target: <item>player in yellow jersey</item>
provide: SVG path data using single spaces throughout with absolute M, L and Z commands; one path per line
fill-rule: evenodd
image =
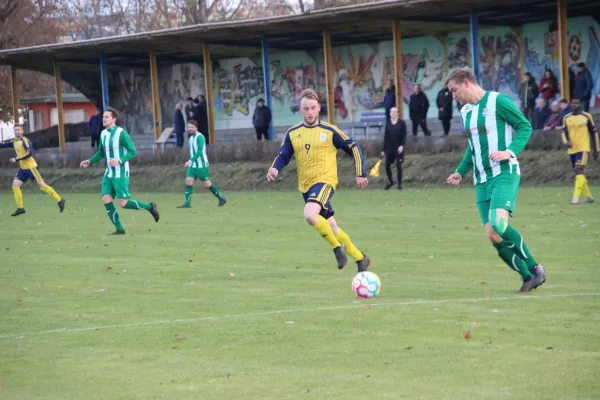
M 347 234 L 337 225 L 330 201 L 338 184 L 336 152 L 340 148 L 354 158 L 356 181 L 358 188 L 365 188 L 368 182 L 361 149 L 355 142 L 334 125 L 319 121 L 320 104 L 317 93 L 309 88 L 301 92 L 300 111 L 304 118 L 304 122 L 290 128 L 283 139 L 279 154 L 266 175 L 269 182 L 275 180 L 281 171 L 290 161 L 293 155 L 296 161 L 299 190 L 303 193 L 305 203 L 304 218 L 327 242 L 333 249 L 339 270 L 347 265 L 347 254 L 356 260 L 359 272 L 366 271 L 370 264 L 370 258 L 357 249 Z
M 573 98 L 571 104 L 572 112 L 566 115 L 563 120 L 563 132 L 562 136 L 563 142 L 568 148 L 568 153 L 576 175 L 574 192 L 571 204 L 579 204 L 579 197 L 583 194 L 586 198 L 584 202 L 589 203 L 593 202 L 593 198 L 587 182 L 584 172 L 590 150 L 593 150 L 593 158 L 597 160 L 600 147 L 598 134 L 595 128 L 592 115 L 582 110 L 582 105 L 580 99 Z
M 51 196 L 57 202 L 61 213 L 64 212 L 65 200 L 60 197 L 53 188 L 45 183 L 40 174 L 37 168 L 37 164 L 33 156 L 33 151 L 30 140 L 24 137 L 22 125 L 17 124 L 13 126 L 15 138 L 4 142 L 0 142 L 0 148 L 6 148 L 13 147 L 17 156 L 8 160 L 13 163 L 19 162 L 20 168 L 16 176 L 13 181 L 13 191 L 17 207 L 15 212 L 10 216 L 17 216 L 25 213 L 23 198 L 21 188 L 24 182 L 29 179 L 36 183 L 39 189 Z

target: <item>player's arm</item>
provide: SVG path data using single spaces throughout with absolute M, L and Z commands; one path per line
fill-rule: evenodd
M 102 140 L 98 143 L 98 144 L 96 153 L 93 156 L 89 158 L 89 162 L 90 164 L 94 164 L 104 159 L 106 155 L 105 153 L 104 144 Z
M 591 143 L 591 147 L 594 153 L 598 153 L 600 149 L 600 145 L 598 133 L 595 127 L 592 115 L 585 113 L 588 118 L 588 125 L 587 123 L 588 130 L 590 137 Z
M 364 164 L 364 157 L 361 149 L 358 144 L 339 129 L 335 129 L 333 135 L 333 144 L 336 148 L 341 149 L 349 155 L 354 158 L 355 164 L 355 173 L 356 177 L 363 177 L 363 178 L 367 176 L 366 170 Z
M 464 155 L 455 172 L 459 174 L 463 177 L 473 168 L 472 154 L 472 150 L 470 144 L 468 143 L 466 151 Z
M 508 96 L 500 94 L 497 99 L 497 112 L 515 131 L 513 139 L 507 150 L 513 158 L 517 157 L 525 147 L 531 136 L 532 132 L 532 127 L 529 121 L 519 110 Z
M 197 146 L 197 151 L 193 154 L 189 160 L 189 161 L 194 162 L 192 161 L 196 160 L 203 154 L 205 145 L 205 139 L 204 135 L 200 134 L 196 136 Z
M 570 114 L 568 114 L 564 116 L 562 123 L 562 136 L 561 134 L 563 144 L 568 145 L 569 141 L 569 135 L 568 128 L 566 122 L 568 116 L 569 118 Z
M 289 136 L 289 130 L 285 136 L 282 142 L 279 153 L 270 167 L 275 169 L 280 172 L 291 160 L 291 158 L 294 152 L 290 137 Z
M 32 157 L 33 155 L 33 150 L 30 142 L 28 138 L 23 137 L 23 147 L 27 152 L 26 154 L 20 157 L 15 158 L 15 161 L 19 161 L 27 159 Z
M 9 140 L 0 142 L 0 148 L 12 148 L 13 146 L 13 139 L 11 139 Z
M 119 138 L 120 145 L 124 147 L 128 151 L 124 155 L 120 161 L 122 164 L 130 160 L 136 156 L 137 152 L 135 147 L 128 133 L 124 129 L 120 135 L 120 140 Z

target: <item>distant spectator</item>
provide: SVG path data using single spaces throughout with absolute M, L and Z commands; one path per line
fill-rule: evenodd
M 591 73 L 586 67 L 585 63 L 582 62 L 578 64 L 578 72 L 575 79 L 574 96 L 572 96 L 578 98 L 581 100 L 583 111 L 589 111 L 590 101 L 592 93 L 593 87 L 593 81 Z
M 546 102 L 543 98 L 538 98 L 536 101 L 536 106 L 534 110 L 532 126 L 534 130 L 539 130 L 543 129 L 547 120 L 550 115 L 551 111 Z
M 195 100 L 196 106 L 196 120 L 198 123 L 198 130 L 202 133 L 205 138 L 206 145 L 210 144 L 209 138 L 208 115 L 207 104 L 204 95 L 198 95 Z
M 559 101 L 552 101 L 551 109 L 551 113 L 546 122 L 543 128 L 544 131 L 556 129 L 560 129 L 562 125 L 560 115 L 561 110 Z
M 409 105 L 409 112 L 412 123 L 413 136 L 417 136 L 418 130 L 418 126 L 420 125 L 426 137 L 432 135 L 427 126 L 427 115 L 430 104 L 426 95 L 421 90 L 421 85 L 415 85 L 415 92 L 410 96 Z
M 265 140 L 269 140 L 269 126 L 271 122 L 272 118 L 271 112 L 268 106 L 265 106 L 264 99 L 260 98 L 257 101 L 257 105 L 254 111 L 253 118 L 253 125 L 255 128 L 257 140 L 262 140 L 263 136 Z
M 562 126 L 564 118 L 567 114 L 571 112 L 571 106 L 569 102 L 564 98 L 560 100 L 559 105 L 561 111 L 560 112 L 560 126 Z
M 182 148 L 184 143 L 184 135 L 186 128 L 183 112 L 182 114 L 182 108 L 183 108 L 181 103 L 177 103 L 174 116 L 174 132 L 176 136 L 176 146 Z
M 99 143 L 100 135 L 103 129 L 102 118 L 102 110 L 98 107 L 95 114 L 89 119 L 88 126 L 90 134 L 91 140 L 91 147 L 93 148 L 97 147 Z
M 387 86 L 384 95 L 384 99 L 383 101 L 385 110 L 386 120 L 389 121 L 391 117 L 390 116 L 390 109 L 396 106 L 396 98 L 394 81 L 390 79 L 387 82 Z
M 531 122 L 533 121 L 533 112 L 536 104 L 535 100 L 538 96 L 539 92 L 538 86 L 535 80 L 532 76 L 528 71 L 525 75 L 525 78 L 520 87 L 519 96 L 522 103 L 522 110 L 527 119 Z
M 557 92 L 558 94 L 559 88 L 558 81 L 556 77 L 551 69 L 546 69 L 542 78 L 540 82 L 540 89 L 543 99 L 548 103 L 555 99 Z
M 398 110 L 395 106 L 390 111 L 390 120 L 386 122 L 382 154 L 385 156 L 385 168 L 388 179 L 388 182 L 385 187 L 385 190 L 389 190 L 394 184 L 391 168 L 392 164 L 395 163 L 397 172 L 397 186 L 398 190 L 402 190 L 402 164 L 404 161 L 404 149 L 407 133 L 406 125 L 404 121 L 398 119 Z
M 438 118 L 441 120 L 444 132 L 444 136 L 447 136 L 449 134 L 450 126 L 453 114 L 453 97 L 452 93 L 448 89 L 444 82 L 442 88 L 439 92 L 437 96 L 436 102 L 438 109 Z
M 185 119 L 186 121 L 195 120 L 194 109 L 195 105 L 194 104 L 194 100 L 192 97 L 188 97 L 186 103 L 187 103 L 185 107 Z

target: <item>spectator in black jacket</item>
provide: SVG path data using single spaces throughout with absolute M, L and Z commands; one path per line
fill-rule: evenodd
M 205 138 L 206 145 L 210 145 L 209 137 L 208 116 L 207 103 L 205 99 L 204 95 L 198 95 L 195 101 L 196 105 L 196 109 L 195 118 L 198 123 L 198 130 L 202 133 Z
M 438 116 L 442 123 L 445 137 L 449 134 L 450 126 L 453 114 L 453 96 L 444 83 L 442 88 L 438 94 L 436 102 L 438 109 Z
M 272 118 L 270 109 L 264 103 L 264 99 L 259 98 L 253 115 L 253 125 L 255 128 L 257 140 L 262 140 L 263 136 L 265 140 L 269 140 L 269 127 Z
M 383 100 L 385 111 L 386 121 L 390 121 L 390 111 L 392 107 L 396 107 L 396 101 L 395 86 L 393 80 L 389 79 L 387 85 L 384 95 L 384 100 Z
M 176 146 L 182 148 L 184 143 L 184 134 L 186 130 L 185 122 L 184 117 L 182 111 L 182 104 L 177 102 L 174 117 L 174 128 L 173 130 L 176 136 Z
M 391 166 L 395 161 L 397 172 L 397 187 L 400 191 L 402 188 L 402 164 L 404 160 L 404 149 L 407 133 L 406 125 L 404 121 L 398 119 L 398 110 L 395 106 L 390 109 L 390 120 L 386 122 L 382 155 L 385 155 L 385 166 L 388 182 L 385 187 L 385 190 L 389 190 L 394 184 L 391 170 Z
M 102 113 L 100 108 L 98 107 L 95 114 L 89 119 L 88 126 L 90 132 L 91 142 L 91 148 L 97 147 L 99 143 L 100 135 L 103 129 L 102 118 Z
M 592 96 L 593 86 L 593 79 L 590 71 L 586 67 L 585 63 L 581 62 L 578 65 L 578 72 L 575 78 L 574 89 L 574 97 L 578 98 L 581 100 L 583 111 L 588 112 L 590 104 L 590 100 Z
M 410 96 L 409 105 L 409 112 L 410 118 L 412 122 L 412 127 L 413 135 L 417 137 L 418 126 L 420 125 L 423 131 L 425 136 L 429 136 L 432 134 L 428 129 L 426 120 L 428 111 L 430 104 L 427 97 L 421 90 L 420 85 L 415 85 L 415 92 Z

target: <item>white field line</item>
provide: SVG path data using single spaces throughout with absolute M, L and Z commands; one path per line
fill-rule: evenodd
M 466 303 L 503 301 L 516 300 L 525 300 L 559 298 L 583 297 L 600 296 L 600 292 L 593 292 L 589 293 L 573 293 L 541 295 L 521 295 L 502 297 L 459 299 L 421 300 L 416 300 L 399 302 L 377 303 L 368 304 L 368 300 L 361 304 L 357 304 L 336 306 L 328 306 L 312 308 L 297 308 L 266 311 L 261 311 L 237 314 L 225 314 L 193 318 L 189 318 L 140 322 L 77 328 L 63 328 L 39 331 L 35 331 L 0 335 L 0 338 L 21 337 L 37 334 L 64 333 L 80 332 L 100 330 L 148 326 L 169 324 L 192 323 L 215 320 L 268 316 L 272 315 L 289 314 L 308 312 L 329 311 L 358 308 L 379 307 L 390 307 L 450 303 Z

